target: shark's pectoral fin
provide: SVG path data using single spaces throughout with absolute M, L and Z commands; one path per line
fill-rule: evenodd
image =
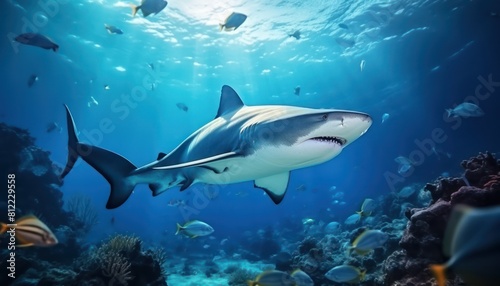
M 254 186 L 263 189 L 271 198 L 275 204 L 279 204 L 282 200 L 286 192 L 289 180 L 289 172 L 286 172 L 275 175 L 257 179 L 254 183 Z
M 153 197 L 154 196 L 157 196 L 162 193 L 164 192 L 171 187 L 171 185 L 163 184 L 151 183 L 153 184 L 149 184 L 149 187 L 152 192 Z
M 163 170 L 174 169 L 191 167 L 195 167 L 204 165 L 217 161 L 234 157 L 240 156 L 240 154 L 236 152 L 228 152 L 226 153 L 220 154 L 213 156 L 201 159 L 173 165 L 163 166 L 153 167 L 153 169 L 158 170 Z

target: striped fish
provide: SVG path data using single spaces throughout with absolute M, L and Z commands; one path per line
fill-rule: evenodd
M 15 229 L 15 236 L 18 243 L 16 246 L 21 247 L 38 246 L 45 247 L 52 246 L 58 243 L 57 239 L 50 229 L 41 221 L 36 217 L 32 215 L 28 215 L 23 217 L 16 221 L 15 227 L 13 227 L 4 223 L 0 223 L 0 234 L 7 232 L 11 227 Z

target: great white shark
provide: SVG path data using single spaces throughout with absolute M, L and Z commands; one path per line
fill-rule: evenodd
M 68 132 L 68 161 L 61 175 L 61 179 L 68 175 L 79 156 L 101 174 L 110 183 L 111 191 L 105 208 L 111 209 L 119 207 L 128 199 L 137 184 L 148 184 L 154 197 L 173 187 L 180 187 L 181 192 L 196 183 L 217 184 L 228 184 L 253 180 L 255 187 L 263 189 L 277 205 L 281 202 L 287 189 L 290 171 L 323 163 L 335 157 L 347 146 L 364 134 L 372 124 L 372 119 L 368 114 L 352 111 L 329 109 L 316 109 L 283 105 L 268 105 L 248 106 L 243 103 L 240 97 L 231 87 L 224 85 L 222 89 L 219 107 L 215 118 L 193 133 L 168 154 L 160 153 L 155 161 L 138 168 L 124 157 L 109 150 L 79 142 L 73 117 L 68 107 L 64 105 L 66 109 Z

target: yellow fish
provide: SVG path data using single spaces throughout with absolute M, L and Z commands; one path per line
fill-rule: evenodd
M 7 232 L 11 233 L 15 233 L 16 240 L 20 243 L 17 244 L 18 247 L 39 246 L 43 247 L 52 246 L 58 243 L 57 239 L 50 229 L 41 221 L 36 217 L 32 215 L 28 215 L 23 217 L 16 221 L 15 225 L 9 225 L 4 223 L 0 223 L 0 235 Z
M 499 263 L 500 259 L 500 206 L 495 207 L 476 209 L 464 206 L 458 206 L 453 209 L 447 226 L 443 242 L 443 253 L 451 258 L 444 264 L 430 266 L 435 275 L 438 286 L 446 286 L 446 272 L 451 270 L 464 280 L 468 285 L 475 286 L 498 286 L 500 279 Z

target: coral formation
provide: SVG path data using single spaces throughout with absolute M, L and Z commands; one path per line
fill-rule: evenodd
M 16 199 L 16 218 L 34 212 L 58 237 L 59 243 L 56 247 L 46 248 L 16 248 L 15 275 L 16 279 L 12 280 L 5 275 L 0 276 L 0 285 L 37 285 L 41 286 L 56 285 L 159 285 L 167 285 L 165 271 L 162 266 L 166 260 L 165 252 L 160 248 L 141 251 L 141 240 L 135 236 L 115 235 L 98 247 L 91 247 L 82 254 L 82 232 L 87 233 L 97 220 L 96 214 L 88 199 L 78 198 L 70 202 L 69 211 L 63 209 L 63 193 L 58 189 L 62 184 L 58 177 L 60 169 L 49 158 L 50 153 L 35 146 L 35 140 L 27 131 L 0 123 L 0 171 L 4 174 L 15 174 L 16 182 L 16 193 L 22 194 L 22 199 Z M 7 251 L 7 240 L 1 240 L 1 252 Z M 0 266 L 4 270 L 7 266 L 7 259 L 1 259 Z M 1 212 L 1 221 L 7 221 L 6 212 Z M 0 203 L 7 205 L 4 201 L 7 196 L 0 198 Z
M 412 285 L 419 286 L 427 285 L 434 279 L 428 267 L 430 264 L 443 263 L 446 259 L 442 253 L 442 241 L 447 221 L 453 207 L 459 204 L 464 204 L 474 207 L 486 207 L 500 204 L 500 184 L 498 184 L 500 171 L 500 162 L 490 153 L 486 152 L 462 162 L 461 166 L 465 169 L 464 178 L 442 178 L 431 184 L 427 184 L 425 189 L 431 193 L 432 201 L 428 207 L 411 209 L 406 212 L 409 221 L 399 244 L 402 249 L 393 252 L 384 262 L 384 273 L 381 280 L 381 285 Z M 448 285 L 464 285 L 457 276 L 451 276 Z

